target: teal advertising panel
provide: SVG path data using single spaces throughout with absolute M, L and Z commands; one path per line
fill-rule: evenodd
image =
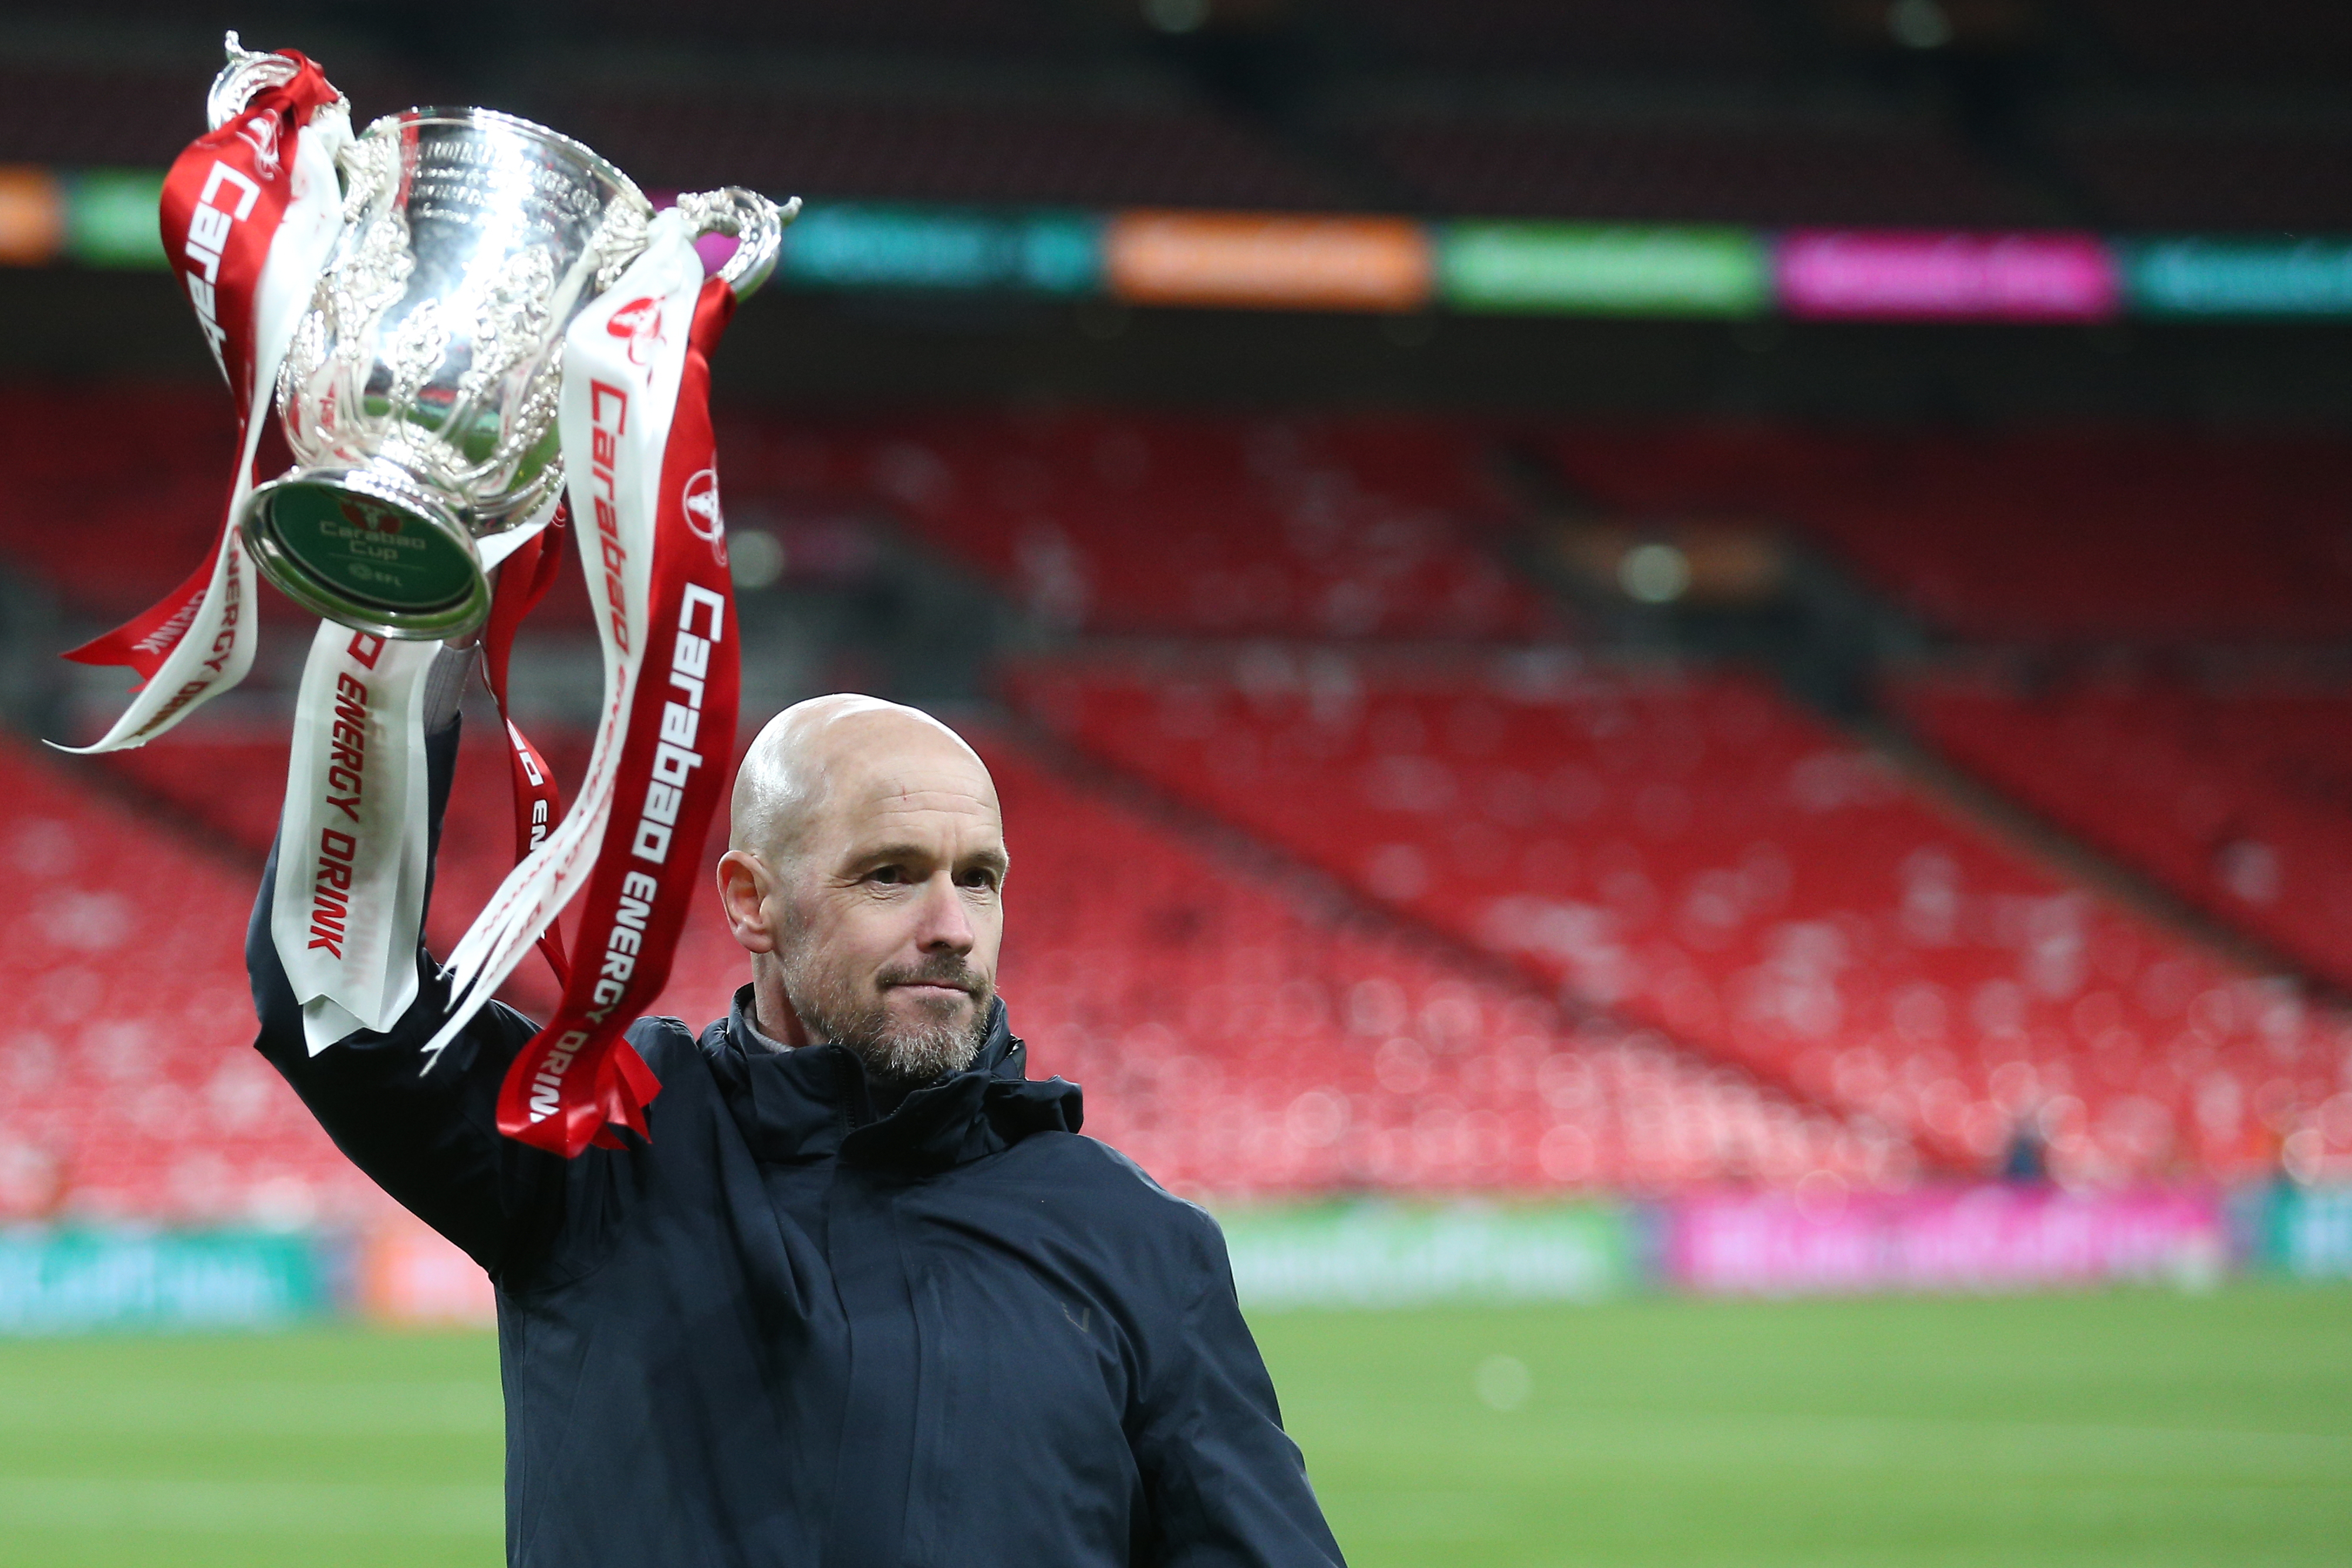
M 2292 238 L 2274 240 L 2180 237 L 2132 243 L 2124 246 L 2127 292 L 2133 308 L 2142 314 L 2181 317 L 2300 317 L 2352 315 L 2352 238 Z
M 927 288 L 1004 288 L 1059 294 L 1087 293 L 1098 287 L 1101 270 L 1100 220 L 1086 214 L 837 203 L 812 204 L 786 232 L 779 273 L 785 281 L 805 286 Z
M 1433 1207 L 1364 1203 L 1234 1211 L 1221 1214 L 1241 1302 L 1255 1310 L 1302 1307 L 1399 1307 L 1437 1302 L 1485 1303 L 1597 1300 L 1633 1289 L 1643 1273 L 1639 1223 L 1629 1210 L 1610 1205 Z
M 306 1234 L 244 1231 L 156 1232 L 23 1228 L 0 1230 L 0 1334 L 23 1334 L 106 1329 L 252 1328 L 275 1326 L 318 1314 L 331 1307 L 329 1273 L 319 1240 Z
M 1771 304 L 1769 250 L 1759 234 L 1732 227 L 1615 226 L 1540 222 L 1476 222 L 1440 225 L 1437 248 L 1438 288 L 1441 301 L 1458 310 L 1716 317 L 1761 315 Z
M 2281 1186 L 2265 1194 L 2266 1262 L 2293 1276 L 2308 1279 L 2352 1279 L 2352 1188 L 2295 1188 Z

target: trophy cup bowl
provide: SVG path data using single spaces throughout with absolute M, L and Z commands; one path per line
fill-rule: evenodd
M 441 639 L 473 630 L 488 613 L 491 588 L 478 541 L 527 523 L 561 490 L 564 473 L 557 424 L 565 329 L 643 251 L 655 208 L 627 175 L 579 142 L 527 120 L 485 109 L 417 109 L 378 120 L 342 150 L 343 231 L 284 358 L 275 392 L 295 468 L 253 490 L 236 521 L 259 571 L 295 601 L 328 619 L 391 638 Z M 730 187 L 679 198 L 689 229 L 736 235 L 740 246 L 720 274 L 747 294 L 772 270 L 783 225 L 797 209 Z M 208 104 L 217 127 L 270 75 L 254 61 L 231 61 Z

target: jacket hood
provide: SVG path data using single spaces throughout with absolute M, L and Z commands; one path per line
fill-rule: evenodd
M 1025 1077 L 1025 1044 L 1010 1031 L 1003 998 L 993 1000 L 985 1040 L 971 1066 L 912 1091 L 887 1114 L 878 1113 L 861 1059 L 845 1047 L 831 1043 L 772 1051 L 749 1021 L 751 986 L 737 991 L 729 1016 L 706 1029 L 699 1044 L 710 1061 L 739 1125 L 760 1158 L 782 1161 L 810 1159 L 835 1154 L 850 1162 L 922 1175 L 933 1174 L 1003 1151 L 1034 1132 L 1078 1132 L 1083 1115 L 1081 1088 L 1057 1077 L 1037 1082 Z

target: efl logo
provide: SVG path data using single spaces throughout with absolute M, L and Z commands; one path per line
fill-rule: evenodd
M 645 297 L 626 303 L 614 312 L 607 323 L 608 334 L 627 341 L 627 357 L 633 364 L 643 366 L 648 364 L 653 354 L 662 344 L 662 303 L 657 298 Z
M 340 498 L 338 505 L 342 518 L 352 528 L 396 536 L 402 531 L 402 520 L 397 513 L 365 499 L 347 496 Z
M 688 531 L 710 545 L 716 563 L 721 567 L 728 565 L 723 520 L 715 470 L 708 466 L 688 478 L 681 497 L 681 507 Z

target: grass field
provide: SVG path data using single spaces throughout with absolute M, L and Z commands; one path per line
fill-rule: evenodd
M 1753 1303 L 1640 1301 L 1601 1308 L 1267 1315 L 1258 1332 L 1341 1542 L 1358 1565 L 1539 1565 L 2342 1564 L 2352 1561 L 2352 1291 L 2242 1287 L 2204 1296 L 2135 1292 L 2055 1298 Z M 499 1406 L 488 1338 L 347 1331 L 245 1338 L 131 1338 L 0 1343 L 0 1564 L 86 1568 L 494 1563 L 499 1560 Z

